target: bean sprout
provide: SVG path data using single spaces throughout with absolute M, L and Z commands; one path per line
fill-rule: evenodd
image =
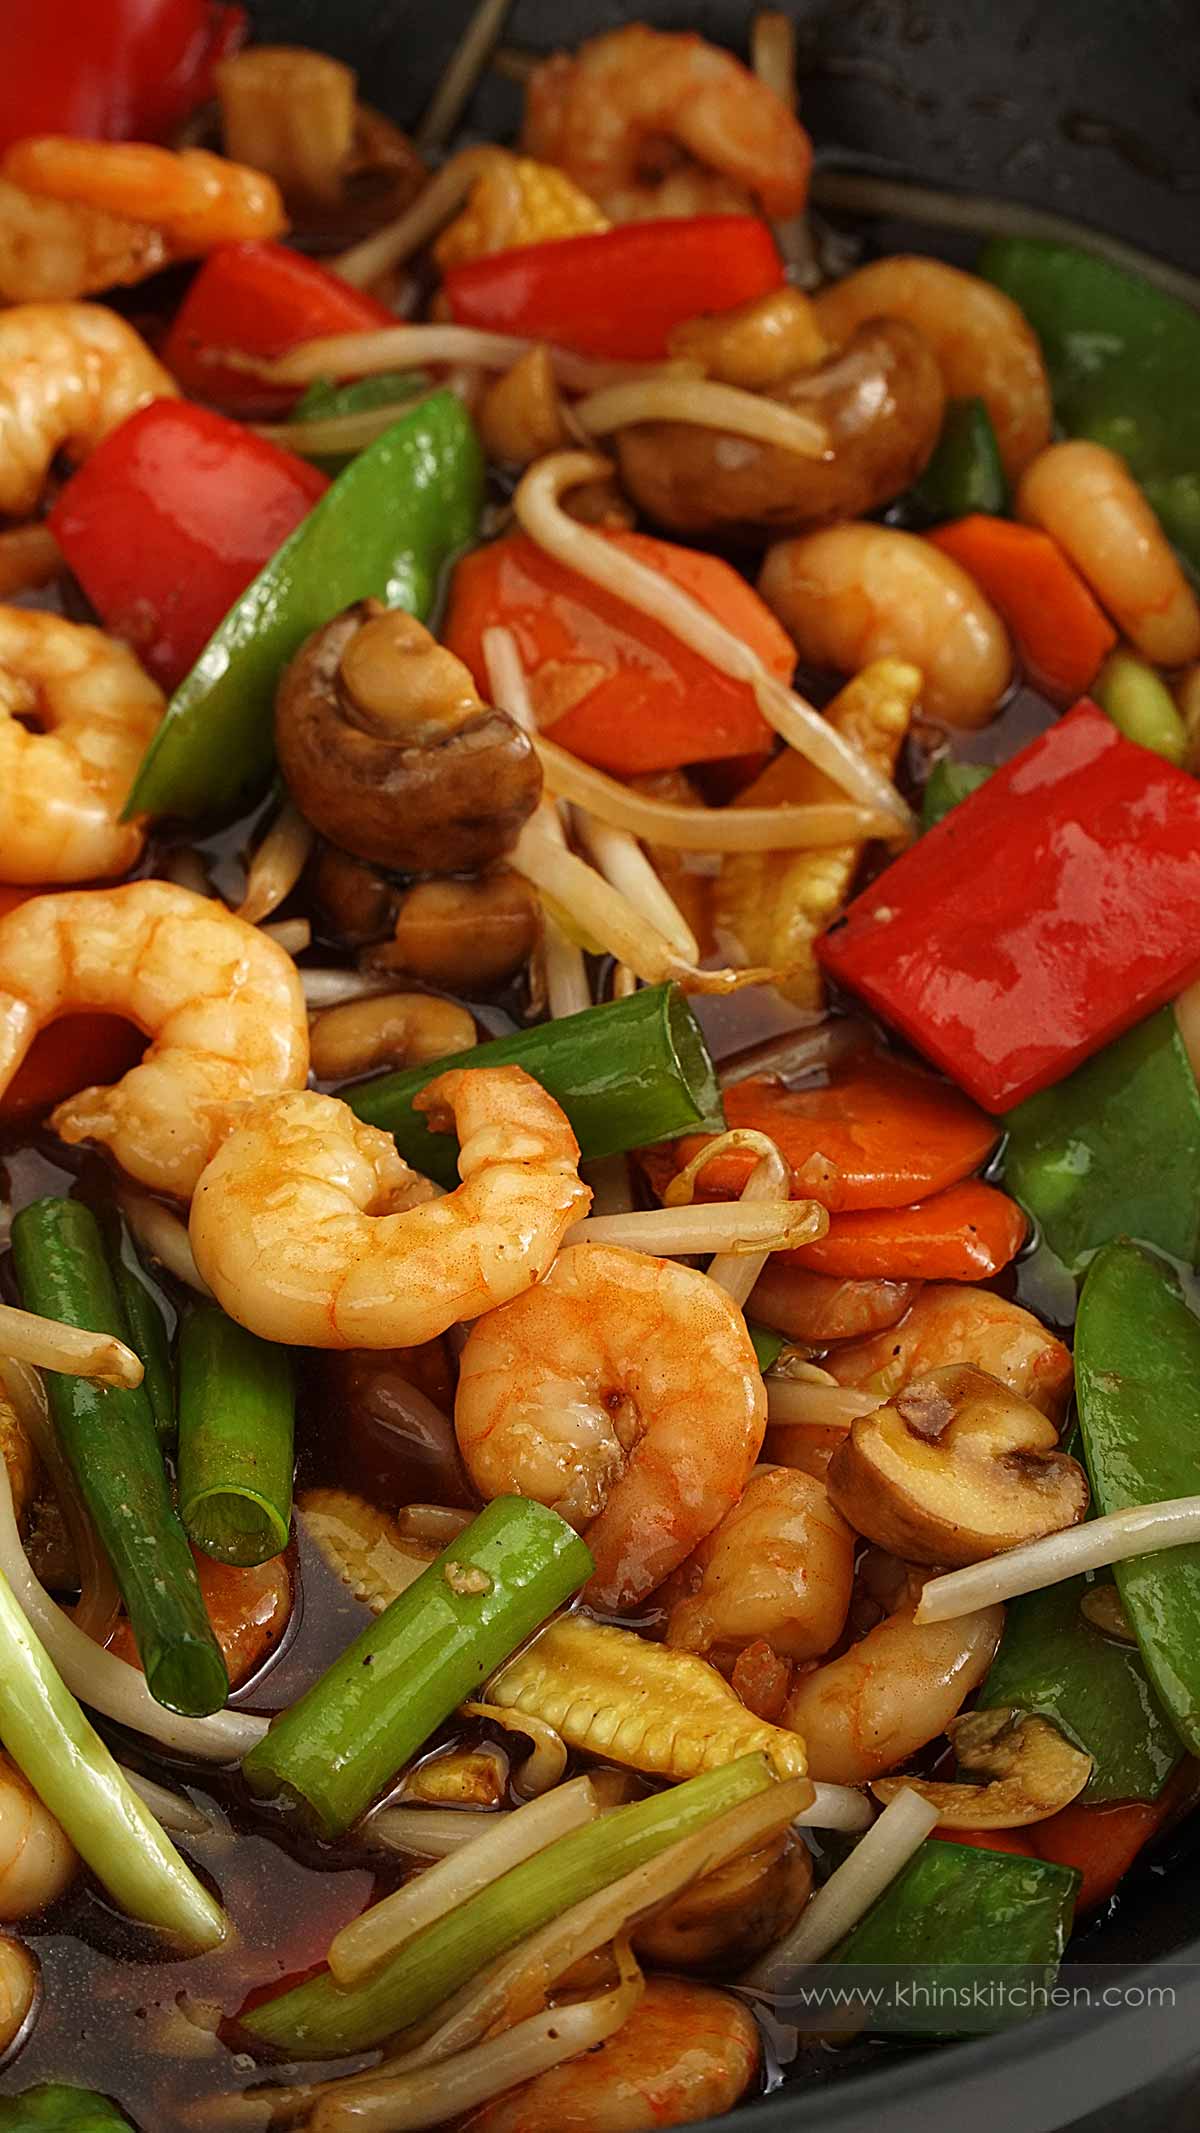
M 244 897 L 234 914 L 251 924 L 259 924 L 278 908 L 297 885 L 312 849 L 314 836 L 311 826 L 291 802 L 286 801 L 254 853 L 248 869 Z
M 744 1251 L 732 1256 L 721 1254 L 713 1258 L 708 1269 L 709 1277 L 725 1290 L 734 1304 L 743 1309 L 769 1257 L 769 1251 L 748 1254 Z M 768 1150 L 761 1155 L 743 1189 L 739 1205 L 744 1209 L 764 1202 L 777 1201 L 790 1190 L 791 1174 L 776 1145 L 772 1142 Z M 823 1209 L 816 1209 L 823 1218 L 819 1231 L 815 1221 L 810 1218 L 809 1238 L 828 1229 L 828 1217 Z M 816 1203 L 799 1203 L 814 1208 Z
M 81 1593 L 70 1618 L 81 1631 L 101 1645 L 107 1640 L 120 1610 L 120 1596 L 109 1558 L 101 1543 L 74 1472 L 64 1452 L 49 1411 L 45 1388 L 37 1372 L 18 1360 L 0 1360 L 0 1380 L 21 1425 L 39 1457 L 61 1511 L 74 1552 Z
M 598 437 L 643 422 L 685 423 L 771 445 L 807 459 L 820 459 L 828 453 L 829 440 L 826 425 L 809 413 L 760 394 L 705 379 L 662 376 L 605 387 L 575 403 L 571 414 L 584 431 Z
M 920 1624 L 953 1619 L 990 1604 L 1044 1588 L 1084 1573 L 1136 1557 L 1200 1541 L 1200 1495 L 1129 1507 L 928 1581 L 922 1593 L 915 1619 Z
M 891 834 L 893 821 L 872 809 L 846 802 L 804 803 L 792 806 L 713 809 L 658 799 L 636 792 L 540 735 L 535 742 L 547 784 L 554 793 L 585 809 L 594 819 L 672 849 L 720 852 L 823 848 Z
M 548 1007 L 551 1019 L 560 1019 L 591 1007 L 592 997 L 583 953 L 551 912 L 545 915 L 541 950 Z M 530 736 L 536 735 L 536 725 L 517 641 L 510 630 L 497 626 L 484 631 L 482 645 L 492 699 Z M 542 796 L 535 817 L 550 842 L 566 847 L 566 836 L 561 807 L 547 795 Z
M 766 1380 L 769 1425 L 794 1425 L 849 1429 L 854 1421 L 876 1410 L 881 1403 L 879 1396 L 848 1389 L 841 1386 L 799 1381 L 771 1373 Z
M 91 1380 L 103 1385 L 134 1388 L 141 1384 L 145 1372 L 140 1358 L 120 1339 L 107 1334 L 91 1332 L 0 1303 L 0 1356 L 62 1374 Z
M 660 1257 L 685 1256 L 714 1252 L 753 1259 L 775 1250 L 795 1248 L 823 1234 L 829 1223 L 826 1211 L 814 1202 L 772 1199 L 769 1203 L 750 1203 L 744 1197 L 737 1202 L 632 1211 L 627 1214 L 590 1216 L 574 1224 L 565 1237 L 566 1244 L 593 1243 L 646 1252 Z
M 120 1204 L 131 1229 L 150 1257 L 158 1262 L 175 1278 L 205 1297 L 211 1297 L 212 1293 L 195 1263 L 186 1225 L 175 1212 L 148 1195 L 126 1186 L 120 1190 Z
M 696 937 L 635 836 L 625 829 L 616 828 L 581 809 L 575 811 L 575 827 L 581 844 L 604 878 L 647 918 L 685 961 L 698 964 L 700 951 Z
M 452 136 L 467 105 L 487 67 L 512 5 L 512 0 L 479 0 L 415 134 L 416 147 L 424 151 L 441 148 Z
M 485 1719 L 506 1731 L 521 1734 L 533 1744 L 532 1753 L 511 1773 L 509 1782 L 513 1792 L 528 1800 L 547 1794 L 560 1784 L 566 1770 L 567 1750 L 561 1736 L 545 1721 L 531 1714 L 482 1702 L 472 1701 L 460 1707 L 465 1715 Z
M 847 1858 L 809 1902 L 793 1929 L 749 1970 L 741 1982 L 764 1990 L 780 1991 L 799 1967 L 820 1961 L 836 1947 L 902 1870 L 936 1825 L 939 1813 L 924 1797 L 907 1787 L 890 1803 Z

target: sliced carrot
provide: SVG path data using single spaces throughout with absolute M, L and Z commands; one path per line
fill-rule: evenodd
M 1144 1846 L 1186 1807 L 1196 1791 L 1200 1765 L 1185 1757 L 1154 1802 L 1134 1801 L 1111 1806 L 1074 1803 L 1028 1832 L 1041 1859 L 1078 1868 L 1083 1878 L 1077 1901 L 1078 1912 L 1091 1911 L 1107 1901 Z
M 697 762 L 763 753 L 773 742 L 749 684 L 728 678 L 664 628 L 555 560 L 519 533 L 474 550 L 456 566 L 442 638 L 469 667 L 481 692 L 488 690 L 482 640 L 488 626 L 506 625 L 516 636 L 539 725 L 554 741 L 583 759 L 621 777 L 658 771 Z M 789 679 L 795 665 L 795 646 L 748 582 L 720 559 L 640 534 L 615 532 L 603 537 L 686 591 L 753 649 L 779 678 Z
M 777 1255 L 784 1266 L 853 1280 L 893 1284 L 927 1280 L 985 1281 L 1014 1259 L 1027 1238 L 1029 1226 L 1023 1211 L 1003 1193 L 976 1179 L 968 1179 L 910 1208 L 834 1214 L 826 1235 L 817 1242 Z
M 790 1339 L 819 1345 L 838 1340 L 863 1338 L 892 1326 L 901 1319 L 918 1291 L 916 1283 L 884 1280 L 852 1280 L 809 1271 L 794 1262 L 799 1254 L 771 1254 L 747 1305 L 747 1317 L 787 1335 Z M 854 1218 L 836 1217 L 837 1222 Z
M 952 1086 L 923 1071 L 886 1057 L 858 1057 L 833 1070 L 827 1085 L 793 1090 L 771 1078 L 752 1078 L 731 1086 L 724 1095 L 728 1126 L 756 1128 L 774 1139 L 793 1172 L 793 1197 L 815 1197 L 832 1212 L 905 1207 L 944 1191 L 981 1168 L 997 1144 L 999 1126 Z M 737 1197 L 757 1160 L 752 1151 L 736 1151 L 716 1159 L 702 1175 L 704 1197 Z M 707 1137 L 692 1136 L 670 1146 L 671 1163 L 678 1170 L 704 1147 Z M 647 1166 L 652 1179 L 661 1165 Z
M 284 1632 L 292 1607 L 292 1580 L 286 1557 L 280 1556 L 248 1569 L 225 1565 L 193 1548 L 202 1595 L 212 1628 L 222 1651 L 233 1689 L 258 1671 Z M 126 1618 L 122 1615 L 109 1642 L 109 1649 L 131 1664 L 140 1665 L 132 1631 Z
M 927 538 L 968 572 L 992 601 L 1011 630 L 1030 680 L 1053 701 L 1068 706 L 1084 694 L 1116 640 L 1118 633 L 1058 544 L 1042 531 L 982 514 L 974 514 L 936 529 Z
M 46 1110 L 86 1086 L 117 1081 L 136 1063 L 145 1047 L 146 1038 L 128 1022 L 118 1017 L 93 1013 L 65 1017 L 40 1033 L 0 1100 L 0 1123 Z M 52 892 L 0 884 L 0 918 L 37 894 Z

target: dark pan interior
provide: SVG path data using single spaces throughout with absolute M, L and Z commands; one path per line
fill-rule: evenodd
M 793 0 L 802 57 L 802 111 L 823 160 L 1003 197 L 1075 217 L 1200 271 L 1200 0 L 937 0 Z M 1140 1875 L 1105 1926 L 1088 1934 L 1079 1956 L 1124 1967 L 1173 1959 L 1174 2008 L 1131 2007 L 1099 2017 L 1066 2010 L 1001 2038 L 903 2057 L 891 2051 L 840 2075 L 830 2053 L 828 2082 L 794 2087 L 723 2122 L 764 2133 L 819 2126 L 837 2133 L 955 2133 L 976 2126 L 1000 2133 L 1055 2133 L 1087 2124 L 1090 2133 L 1166 2133 L 1195 2123 L 1196 2106 L 1178 2101 L 1200 2087 L 1200 1950 L 1196 1898 L 1200 1829 L 1193 1829 Z M 260 36 L 322 46 L 358 67 L 367 97 L 405 123 L 417 118 L 471 10 L 464 0 L 262 0 L 252 10 Z M 695 29 L 742 52 L 751 9 L 744 0 L 515 0 L 504 35 L 515 44 L 545 51 L 632 19 Z M 469 131 L 509 139 L 519 121 L 519 91 L 490 75 L 467 113 Z

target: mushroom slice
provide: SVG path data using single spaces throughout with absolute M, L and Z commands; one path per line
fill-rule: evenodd
M 1068 1805 L 1082 1791 L 1093 1770 L 1093 1759 L 1070 1743 L 1054 1725 L 1039 1717 L 1004 1709 L 976 1710 L 952 1722 L 947 1728 L 961 1768 L 987 1778 L 987 1784 L 943 1783 L 902 1775 L 875 1781 L 870 1789 L 885 1804 L 906 1788 L 917 1791 L 937 1809 L 941 1828 L 991 1830 L 1018 1828 L 1043 1821 Z
M 1090 1497 L 1083 1467 L 1058 1449 L 1054 1425 L 1033 1405 L 972 1364 L 954 1364 L 914 1379 L 886 1405 L 855 1422 L 829 1463 L 827 1483 L 830 1499 L 857 1532 L 909 1562 L 962 1567 L 1073 1525 L 1083 1518 Z
M 412 617 L 364 599 L 310 635 L 283 675 L 276 700 L 276 740 L 281 767 L 299 811 L 342 851 L 400 872 L 434 874 L 478 871 L 509 849 L 541 796 L 541 768 L 530 740 L 507 714 L 480 701 L 469 670 Z

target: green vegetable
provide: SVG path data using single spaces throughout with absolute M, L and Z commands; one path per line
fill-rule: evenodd
M 129 1233 L 121 1226 L 113 1268 L 121 1305 L 129 1328 L 130 1343 L 144 1364 L 143 1388 L 150 1403 L 160 1444 L 170 1448 L 176 1436 L 175 1386 L 168 1333 L 164 1316 Z
M 555 1842 L 425 1928 L 359 1985 L 340 1989 L 327 1972 L 244 2016 L 241 2026 L 272 2046 L 308 2059 L 366 2050 L 425 2017 L 485 1967 L 554 1918 L 775 1783 L 764 1758 L 756 1753 L 614 1811 Z
M 429 390 L 430 380 L 424 372 L 385 372 L 340 385 L 326 378 L 313 381 L 291 412 L 289 423 L 321 422 L 346 416 L 400 408 L 402 403 Z M 352 451 L 312 453 L 298 439 L 295 447 L 331 475 L 339 473 L 356 454 Z
M 1106 660 L 1088 692 L 1126 737 L 1179 766 L 1186 761 L 1189 742 L 1183 720 L 1168 689 L 1153 668 L 1126 650 L 1115 650 Z
M 942 430 L 932 456 L 905 499 L 906 517 L 916 524 L 930 525 L 976 513 L 1002 517 L 1009 509 L 1009 490 L 993 426 L 984 401 L 979 398 L 951 400 L 947 405 Z
M 924 788 L 921 809 L 921 825 L 923 832 L 931 829 L 955 806 L 980 787 L 992 773 L 990 767 L 957 761 L 949 757 L 943 757 L 934 766 Z
M 1164 1261 L 1124 1239 L 1106 1246 L 1093 1260 L 1084 1283 L 1076 1326 L 1076 1388 L 1084 1446 L 1097 1510 L 1104 1513 L 1200 1492 L 1200 1322 L 1185 1302 L 1178 1279 Z M 1198 1544 L 1135 1558 L 1115 1566 L 1115 1579 L 1156 1693 L 1188 1751 L 1200 1754 L 1200 1548 Z
M 197 1880 L 155 1818 L 136 1795 L 35 1636 L 4 1574 L 0 1571 L 0 1739 L 33 1788 L 62 1825 L 78 1851 L 118 1905 L 132 1918 L 168 1933 L 190 1952 L 216 1947 L 225 1937 L 226 1921 L 220 1906 Z
M 229 1694 L 226 1669 L 206 1613 L 191 1552 L 171 1498 L 148 1396 L 142 1387 L 129 1391 L 55 1373 L 47 1375 L 47 1391 L 54 1424 L 113 1567 L 152 1695 L 166 1707 L 192 1716 L 220 1710 Z M 129 1332 L 95 1218 L 80 1202 L 46 1197 L 24 1208 L 12 1224 L 12 1251 L 23 1302 L 28 1309 L 65 1323 L 126 1338 Z
M 290 1356 L 283 1348 L 256 1338 L 213 1305 L 197 1307 L 185 1320 L 179 1345 L 179 1499 L 184 1525 L 191 1539 L 210 1556 L 241 1567 L 261 1563 L 286 1548 L 291 1518 L 295 1397 Z
M 1138 1650 L 1109 1638 L 1089 1623 L 1079 1607 L 1090 1581 L 1082 1577 L 1020 1597 L 1007 1605 L 1003 1637 L 978 1699 L 981 1708 L 1010 1707 L 1047 1718 L 1094 1759 L 1095 1769 L 1080 1799 L 1090 1805 L 1130 1799 L 1155 1800 L 1183 1752 L 1150 1684 Z
M 774 1330 L 749 1324 L 748 1329 L 761 1372 L 764 1376 L 777 1360 L 786 1344 L 785 1337 Z
M 443 565 L 475 532 L 482 495 L 483 461 L 474 428 L 458 397 L 446 391 L 423 401 L 354 458 L 232 608 L 176 692 L 141 765 L 124 814 L 192 816 L 233 809 L 266 781 L 273 760 L 272 711 L 275 688 L 283 667 L 311 632 L 353 602 L 371 594 L 423 617 L 431 609 Z
M 56 2082 L 41 2084 L 18 2095 L 0 2099 L 0 2133 L 129 2133 L 129 2121 L 115 2105 L 94 2091 Z
M 1200 366 L 1200 313 L 1133 274 L 1070 246 L 1025 239 L 998 239 L 983 247 L 978 271 L 1005 291 L 1021 308 L 1039 336 L 1049 369 L 1058 423 L 1068 435 L 1092 438 L 1125 456 L 1172 540 L 1195 569 L 1200 569 Z
M 881 1966 L 915 1986 L 969 1993 L 974 1983 L 985 1984 L 1017 1965 L 1022 1985 L 1051 1986 L 1070 1928 L 1080 1876 L 1076 1869 L 934 1839 L 925 1843 L 837 1950 L 834 1959 L 839 1965 Z M 967 2029 L 1000 2028 L 1021 2017 L 1022 2009 L 1013 2005 L 972 2005 L 968 2019 L 958 2022 L 917 1993 L 915 2005 L 891 2005 L 870 2019 L 871 2029 L 951 2034 Z
M 356 1640 L 299 1701 L 283 1713 L 243 1762 L 243 1778 L 255 1794 L 296 1796 L 311 1809 L 325 1834 L 338 1834 L 350 1826 L 436 1727 L 587 1579 L 594 1565 L 584 1542 L 557 1513 L 533 1500 L 505 1496 L 494 1500 Z
M 564 1108 L 579 1141 L 584 1160 L 591 1160 L 706 1128 L 720 1130 L 724 1123 L 719 1085 L 702 1033 L 684 996 L 674 984 L 641 989 L 625 999 L 609 1003 L 481 1045 L 470 1053 L 471 1068 L 516 1064 L 525 1068 Z M 341 1092 L 358 1116 L 394 1134 L 401 1154 L 413 1167 L 447 1186 L 457 1182 L 454 1142 L 448 1136 L 432 1134 L 412 1101 L 429 1082 L 462 1058 L 437 1061 L 379 1077 Z
M 1119 1235 L 1133 1236 L 1191 1264 L 1200 1258 L 1200 1092 L 1172 1011 L 1168 1006 L 1133 1028 L 1062 1081 L 1032 1097 L 1007 1115 L 1003 1184 L 1037 1222 L 1048 1245 L 1071 1272 L 1078 1273 L 1096 1250 Z

